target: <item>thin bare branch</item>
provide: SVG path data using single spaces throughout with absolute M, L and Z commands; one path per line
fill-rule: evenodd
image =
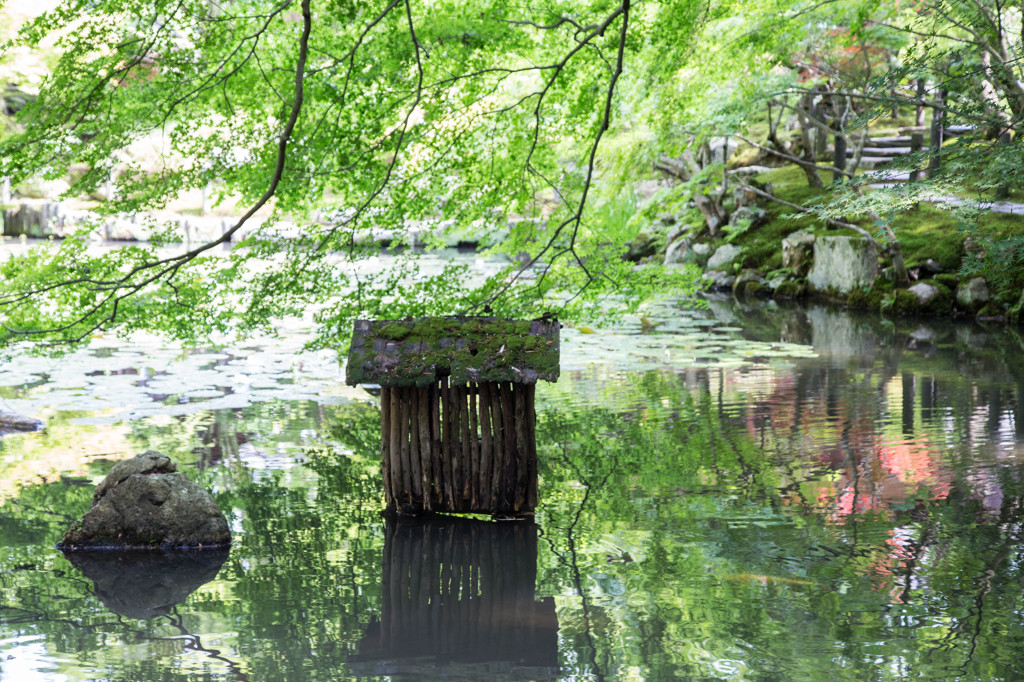
M 852 178 L 853 174 L 833 166 L 823 166 L 812 163 L 800 158 L 785 153 L 781 151 L 764 146 L 749 139 L 739 134 L 733 133 L 734 136 L 748 144 L 758 149 L 779 157 L 803 167 L 813 166 L 819 170 L 823 170 L 830 171 L 837 174 Z

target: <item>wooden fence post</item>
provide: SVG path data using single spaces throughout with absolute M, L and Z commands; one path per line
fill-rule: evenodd
M 934 177 L 941 171 L 941 147 L 943 143 L 943 128 L 944 110 L 940 107 L 944 106 L 945 97 L 945 93 L 940 91 L 937 98 L 937 102 L 939 106 L 933 109 L 933 115 L 930 133 L 929 152 L 928 177 Z
M 913 155 L 919 154 L 923 146 L 923 134 L 919 133 L 912 133 L 911 138 L 910 153 Z M 914 183 L 919 181 L 920 173 L 919 160 L 915 159 L 913 169 L 910 171 L 909 182 Z

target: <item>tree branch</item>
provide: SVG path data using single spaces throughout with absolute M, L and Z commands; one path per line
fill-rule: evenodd
M 833 166 L 820 166 L 816 164 L 771 148 L 764 146 L 749 139 L 733 132 L 733 136 L 756 148 L 784 159 L 802 167 L 813 167 L 819 170 L 825 170 L 833 172 L 835 174 L 842 175 L 851 178 L 855 176 L 851 173 Z
M 110 304 L 110 312 L 103 316 L 91 327 L 77 336 L 63 341 L 74 343 L 87 337 L 102 326 L 116 322 L 118 304 L 127 297 L 137 293 L 154 282 L 165 278 L 172 279 L 183 266 L 209 250 L 228 241 L 249 219 L 273 197 L 283 176 L 288 145 L 303 105 L 303 84 L 311 25 L 311 0 L 302 0 L 303 29 L 299 41 L 299 53 L 296 64 L 294 94 L 289 118 L 279 137 L 275 169 L 264 193 L 234 225 L 217 239 L 199 246 L 183 254 L 138 265 L 118 279 L 99 281 L 93 291 L 106 291 L 109 295 L 90 308 L 70 323 L 58 328 L 34 330 L 7 330 L 12 333 L 25 336 L 47 334 L 59 334 L 70 330 L 94 317 Z M 132 281 L 140 273 L 145 274 L 140 281 Z
M 810 209 L 798 205 L 779 198 L 771 194 L 744 183 L 740 183 L 744 191 L 748 191 L 756 195 L 788 207 L 803 213 L 813 214 L 833 226 L 853 230 L 870 240 L 872 243 L 881 248 L 881 246 L 873 236 L 866 230 L 854 224 L 825 217 L 820 216 Z

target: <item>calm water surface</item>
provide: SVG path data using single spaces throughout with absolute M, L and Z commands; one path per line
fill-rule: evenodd
M 27 358 L 0 368 L 0 396 L 20 410 L 46 419 L 47 430 L 0 439 L 0 678 L 14 680 L 330 680 L 355 678 L 500 680 L 697 679 L 781 680 L 1020 679 L 1024 676 L 1024 413 L 1024 342 L 1015 330 L 858 319 L 818 309 L 788 310 L 713 302 L 710 311 L 689 311 L 666 305 L 647 314 L 657 327 L 635 321 L 609 330 L 563 330 L 563 375 L 558 383 L 537 388 L 542 502 L 533 524 L 467 518 L 385 523 L 378 467 L 379 411 L 371 393 L 346 387 L 335 356 L 301 353 L 301 324 L 284 340 L 202 353 L 98 339 L 89 350 L 58 361 Z M 136 557 L 71 562 L 53 547 L 69 524 L 86 510 L 94 484 L 114 462 L 148 448 L 166 451 L 199 483 L 211 489 L 237 534 L 229 554 Z

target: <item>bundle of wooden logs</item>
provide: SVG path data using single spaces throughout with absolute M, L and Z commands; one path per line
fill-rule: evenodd
M 535 440 L 534 385 L 491 382 L 450 385 L 447 376 L 426 387 L 410 386 L 382 387 L 381 398 L 382 423 L 382 463 L 388 507 L 432 511 L 513 514 L 532 511 L 537 505 L 537 457 Z
M 426 318 L 422 320 L 357 322 L 350 352 L 347 381 L 351 384 L 377 383 L 381 386 L 382 468 L 387 509 L 404 513 L 439 512 L 520 515 L 532 513 L 538 502 L 534 396 L 537 379 L 555 381 L 558 373 L 558 322 L 543 320 L 520 322 L 490 318 Z

